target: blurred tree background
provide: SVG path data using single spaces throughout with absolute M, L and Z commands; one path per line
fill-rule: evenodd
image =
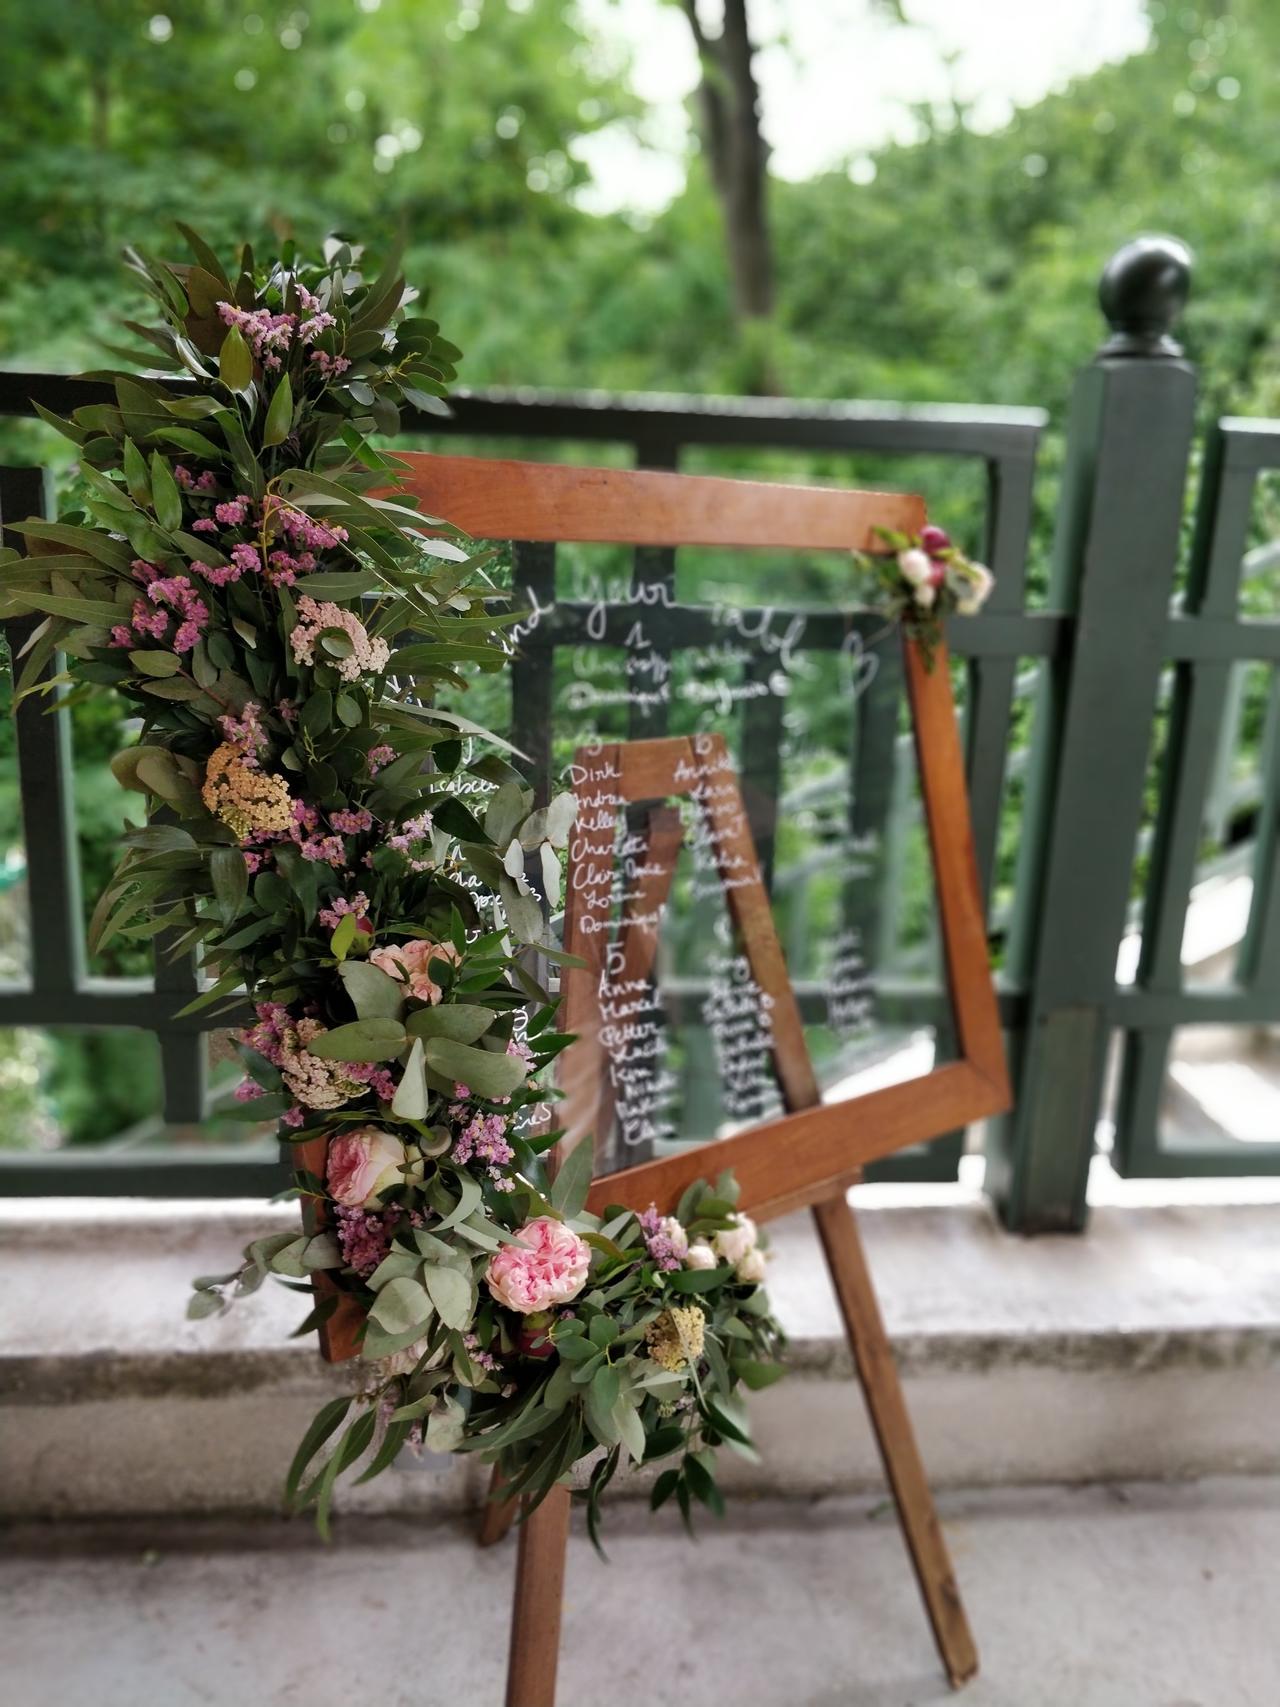
M 1150 5 L 1147 50 L 1094 71 L 983 132 L 961 100 L 915 108 L 916 136 L 796 183 L 769 175 L 749 50 L 757 25 L 750 0 L 708 8 L 681 0 L 702 66 L 684 189 L 661 213 L 590 212 L 589 140 L 609 132 L 646 133 L 621 34 L 592 29 L 567 0 L 183 0 L 42 0 L 6 32 L 0 91 L 0 366 L 68 371 L 104 363 L 98 344 L 126 303 L 115 259 L 122 242 L 177 252 L 171 221 L 185 217 L 220 247 L 342 230 L 374 238 L 403 233 L 409 276 L 432 282 L 434 311 L 464 350 L 466 383 L 716 392 L 1041 405 L 1059 422 L 1074 369 L 1100 341 L 1094 287 L 1101 261 L 1135 231 L 1172 230 L 1197 251 L 1197 275 L 1184 338 L 1201 371 L 1204 411 L 1280 412 L 1280 276 L 1273 256 L 1280 204 L 1280 129 L 1275 125 L 1280 9 L 1275 0 Z M 155 1102 L 154 1064 L 122 1074 L 92 1038 L 61 1042 L 48 1109 L 31 1053 L 47 1043 L 0 1036 L 1 1143 L 87 1139 L 138 1120 Z M 109 708 L 77 723 L 81 849 L 90 894 L 110 862 L 121 804 L 104 766 L 120 735 Z M 68 463 L 64 446 L 35 425 L 0 422 L 0 457 Z M 0 722 L 0 815 L 17 828 L 11 733 Z M 1046 446 L 1045 516 L 1060 448 L 1053 431 Z M 20 965 L 22 951 L 0 931 L 0 957 Z M 875 67 L 850 67 L 850 101 Z
M 309 0 L 305 9 L 258 0 L 190 0 L 166 16 L 153 0 L 42 0 L 9 35 L 0 69 L 0 148 L 9 167 L 0 186 L 0 358 L 4 365 L 69 368 L 98 359 L 93 340 L 121 304 L 115 257 L 122 242 L 173 248 L 172 219 L 192 216 L 217 244 L 344 229 L 406 233 L 410 274 L 433 280 L 435 307 L 466 354 L 467 383 L 735 391 L 751 384 L 741 321 L 767 321 L 774 383 L 788 395 L 1036 403 L 1059 409 L 1072 368 L 1098 341 L 1092 288 L 1102 259 L 1136 230 L 1170 229 L 1193 244 L 1200 262 L 1187 332 L 1211 402 L 1228 393 L 1239 407 L 1275 388 L 1278 276 L 1272 253 L 1280 180 L 1280 129 L 1274 124 L 1280 12 L 1273 0 L 1222 0 L 1191 6 L 1152 4 L 1149 50 L 1082 78 L 982 135 L 961 103 L 918 108 L 918 142 L 884 147 L 856 184 L 843 163 L 805 183 L 768 181 L 767 283 L 732 278 L 721 216 L 726 174 L 750 177 L 750 135 L 735 149 L 693 145 L 685 191 L 659 215 L 589 214 L 578 203 L 589 176 L 575 145 L 605 129 L 643 125 L 620 37 L 592 35 L 567 0 Z M 733 46 L 705 26 L 698 130 L 710 140 L 706 95 L 733 116 L 752 92 L 732 87 Z M 730 0 L 723 25 L 750 20 L 751 5 Z M 874 67 L 850 67 L 850 100 Z

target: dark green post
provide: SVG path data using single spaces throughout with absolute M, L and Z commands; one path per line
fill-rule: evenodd
M 1008 1228 L 1027 1233 L 1084 1228 L 1086 1187 L 1103 1084 L 1118 943 L 1124 930 L 1177 554 L 1193 426 L 1196 375 L 1170 334 L 1189 288 L 1191 257 L 1172 237 L 1144 237 L 1118 250 L 1101 275 L 1100 300 L 1112 334 L 1075 382 L 1068 424 L 1067 457 L 1050 592 L 1051 606 L 1075 616 L 1070 654 L 1049 668 L 1036 720 L 1018 887 L 1019 904 L 1009 946 L 1009 975 L 1028 992 L 1027 1022 L 1014 1061 L 1016 1107 L 990 1132 L 986 1187 Z

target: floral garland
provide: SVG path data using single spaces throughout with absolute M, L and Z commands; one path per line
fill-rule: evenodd
M 994 586 L 994 578 L 987 567 L 964 556 L 943 529 L 929 524 L 918 535 L 877 527 L 875 531 L 888 548 L 887 554 L 855 554 L 856 563 L 882 591 L 884 608 L 891 617 L 901 621 L 918 638 L 926 664 L 931 668 L 934 651 L 941 639 L 943 619 L 952 614 L 971 616 L 980 612 Z
M 196 1280 L 190 1314 L 208 1316 L 273 1275 L 318 1297 L 304 1329 L 324 1324 L 346 1299 L 357 1307 L 369 1377 L 362 1394 L 326 1405 L 304 1439 L 288 1481 L 289 1504 L 313 1510 L 325 1531 L 336 1477 L 366 1455 L 365 1479 L 388 1466 L 403 1446 L 477 1452 L 502 1466 L 509 1490 L 537 1501 L 589 1454 L 601 1454 L 585 1491 L 594 1535 L 600 1495 L 621 1462 L 680 1457 L 660 1474 L 653 1497 L 720 1509 L 712 1449 L 752 1450 L 736 1389 L 774 1380 L 780 1336 L 761 1287 L 765 1259 L 730 1177 L 690 1188 L 672 1219 L 623 1209 L 587 1214 L 591 1146 L 579 1144 L 553 1181 L 544 1159 L 559 1135 L 543 1117 L 554 1096 L 537 1078 L 571 1039 L 555 1029 L 556 1002 L 529 972 L 522 949 L 564 960 L 546 934 L 575 805 L 568 793 L 541 807 L 494 737 L 431 697 L 507 662 L 484 556 L 447 524 L 422 517 L 367 434 L 396 432 L 399 403 L 440 411 L 457 356 L 391 263 L 370 283 L 352 246 L 336 241 L 313 263 L 291 248 L 263 270 L 246 247 L 232 272 L 185 226 L 193 265 L 126 255 L 163 316 L 159 327 L 128 322 L 154 375 L 104 374 L 114 398 L 49 421 L 78 445 L 82 506 L 59 520 L 20 523 L 29 555 L 0 554 L 0 614 L 41 618 L 25 648 L 16 699 L 48 690 L 43 671 L 58 651 L 72 659 L 61 704 L 109 685 L 139 713 L 143 734 L 112 766 L 121 783 L 146 795 L 152 820 L 126 833 L 123 860 L 95 907 L 90 940 L 162 938 L 175 953 L 197 949 L 213 980 L 183 1013 L 255 1005 L 237 1043 L 248 1075 L 235 1097 L 246 1119 L 274 1119 L 324 1170 L 294 1175 L 308 1230 L 254 1241 L 237 1271 Z M 322 1467 L 303 1475 L 346 1420 Z

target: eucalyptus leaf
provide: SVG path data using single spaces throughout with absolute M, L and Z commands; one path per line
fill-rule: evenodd
M 474 1093 L 486 1098 L 507 1096 L 522 1083 L 527 1075 L 526 1064 L 519 1057 L 476 1048 L 445 1037 L 430 1037 L 425 1044 L 425 1058 L 428 1065 L 443 1076 L 466 1084 Z M 422 1049 L 422 1044 L 415 1039 L 415 1049 Z
M 589 1135 L 575 1144 L 553 1181 L 550 1194 L 553 1206 L 567 1219 L 571 1219 L 580 1213 L 586 1201 L 593 1175 L 594 1163 L 593 1145 Z
M 406 990 L 403 984 L 366 960 L 346 960 L 338 970 L 358 1016 L 362 1019 L 398 1019 L 403 1012 Z
M 520 890 L 510 877 L 504 875 L 499 880 L 499 893 L 504 913 L 513 934 L 520 942 L 528 944 L 539 944 L 545 928 L 541 904 L 532 893 Z
M 497 1017 L 495 1010 L 483 1006 L 458 1003 L 421 1009 L 411 1014 L 405 1022 L 405 1029 L 410 1036 L 424 1038 L 441 1037 L 465 1044 L 475 1043 L 492 1025 Z
M 308 1052 L 323 1059 L 356 1062 L 376 1062 L 391 1059 L 403 1049 L 406 1039 L 404 1027 L 397 1020 L 387 1017 L 370 1017 L 356 1020 L 323 1033 L 306 1044 Z
M 428 1093 L 426 1081 L 423 1042 L 415 1037 L 392 1103 L 392 1113 L 404 1119 L 422 1120 L 426 1116 Z
M 175 653 L 157 650 L 131 650 L 128 655 L 130 661 L 139 673 L 153 678 L 164 678 L 174 676 L 182 667 L 182 661 Z
M 424 1328 L 433 1314 L 432 1301 L 421 1281 L 406 1276 L 391 1280 L 380 1289 L 370 1311 L 370 1319 L 388 1333 L 398 1335 L 414 1329 Z
M 461 1331 L 470 1325 L 472 1312 L 472 1288 L 467 1278 L 454 1268 L 429 1263 L 424 1266 L 423 1274 L 427 1293 L 441 1320 L 448 1327 Z

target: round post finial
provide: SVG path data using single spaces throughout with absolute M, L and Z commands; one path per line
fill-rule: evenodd
M 1181 240 L 1164 234 L 1136 237 L 1116 251 L 1104 267 L 1099 282 L 1099 302 L 1112 334 L 1098 353 L 1102 356 L 1179 357 L 1183 351 L 1170 332 L 1185 306 L 1189 293 L 1193 260 L 1191 249 Z

